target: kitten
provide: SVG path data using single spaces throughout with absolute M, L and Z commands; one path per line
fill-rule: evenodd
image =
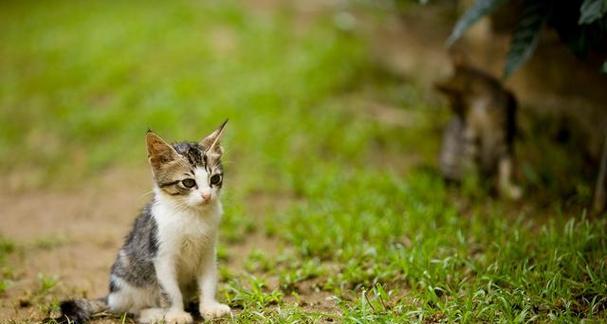
M 113 313 L 130 313 L 137 316 L 140 323 L 193 323 L 192 315 L 184 311 L 184 303 L 199 296 L 199 311 L 205 320 L 230 314 L 230 307 L 215 300 L 217 279 L 216 250 L 217 229 L 222 213 L 222 206 L 219 197 L 223 181 L 223 171 L 221 161 L 223 150 L 219 143 L 227 120 L 219 128 L 199 142 L 182 142 L 170 145 L 150 130 L 146 136 L 148 154 L 154 181 L 154 197 L 141 211 L 117 256 L 110 273 L 109 292 L 107 297 L 95 300 L 78 299 L 61 302 L 62 318 L 55 319 L 62 322 L 81 323 L 88 321 L 93 314 L 108 310 Z
M 514 95 L 503 87 L 498 80 L 484 72 L 467 65 L 461 57 L 454 56 L 453 60 L 454 66 L 454 74 L 449 78 L 435 84 L 437 90 L 446 95 L 450 102 L 454 115 L 445 130 L 439 160 L 441 172 L 446 179 L 458 182 L 469 169 L 477 168 L 483 175 L 490 176 L 497 175 L 496 187 L 501 196 L 513 199 L 519 199 L 522 195 L 522 190 L 512 183 L 515 125 L 515 117 L 517 104 Z

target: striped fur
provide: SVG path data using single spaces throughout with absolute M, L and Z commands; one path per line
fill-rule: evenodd
M 135 315 L 140 323 L 192 323 L 192 316 L 184 310 L 184 303 L 197 298 L 200 303 L 200 312 L 207 320 L 230 313 L 230 307 L 215 301 L 217 274 L 215 258 L 217 231 L 222 212 L 222 206 L 219 197 L 223 182 L 223 171 L 221 160 L 223 151 L 219 142 L 225 124 L 199 142 L 184 142 L 169 144 L 151 131 L 145 136 L 154 180 L 154 198 L 142 209 L 117 256 L 110 273 L 109 292 L 107 297 L 94 300 L 78 299 L 61 302 L 62 315 L 54 320 L 61 323 L 85 323 L 96 313 L 107 310 L 115 314 L 128 313 Z
M 436 89 L 442 93 L 448 98 L 454 114 L 443 134 L 443 140 L 439 160 L 440 169 L 444 177 L 449 180 L 460 181 L 468 170 L 478 170 L 486 177 L 496 179 L 495 184 L 499 192 L 504 196 L 515 199 L 519 198 L 521 194 L 520 189 L 512 183 L 514 143 L 516 124 L 516 100 L 513 94 L 504 88 L 499 81 L 491 76 L 460 61 L 456 61 L 454 65 L 454 74 L 449 78 L 441 82 L 436 83 Z

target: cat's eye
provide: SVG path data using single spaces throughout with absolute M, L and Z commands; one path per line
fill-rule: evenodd
M 182 185 L 186 188 L 191 188 L 195 186 L 196 184 L 195 180 L 193 179 L 188 178 L 181 181 Z
M 216 185 L 220 183 L 221 181 L 221 175 L 219 174 L 214 174 L 210 179 L 210 184 L 212 185 Z

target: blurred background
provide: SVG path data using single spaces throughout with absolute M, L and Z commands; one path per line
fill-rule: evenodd
M 77 296 L 99 297 L 106 293 L 109 267 L 138 210 L 151 198 L 151 177 L 143 138 L 149 127 L 169 141 L 199 140 L 229 117 L 224 144 L 226 173 L 223 200 L 226 211 L 220 241 L 221 278 L 219 297 L 236 311 L 231 321 L 460 321 L 605 319 L 607 315 L 607 244 L 603 208 L 592 208 L 607 123 L 607 83 L 604 46 L 607 24 L 605 1 L 577 1 L 566 19 L 534 5 L 543 1 L 501 1 L 494 11 L 478 9 L 473 1 L 314 0 L 180 1 L 3 1 L 0 5 L 0 226 L 0 319 L 26 324 L 56 313 L 59 300 Z M 432 85 L 452 73 L 446 42 L 453 34 L 472 64 L 499 78 L 509 70 L 505 84 L 519 99 L 515 178 L 526 194 L 517 202 L 499 200 L 477 179 L 465 179 L 460 186 L 445 186 L 437 166 L 442 131 L 453 112 Z M 119 319 L 103 318 L 95 322 L 113 322 Z

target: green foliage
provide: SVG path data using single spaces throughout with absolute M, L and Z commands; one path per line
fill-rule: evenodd
M 607 0 L 584 0 L 580 8 L 580 17 L 578 21 L 579 24 L 590 24 L 602 18 L 607 12 Z
M 7 255 L 15 250 L 15 243 L 1 236 L 0 237 L 0 262 L 4 260 L 6 255 Z
M 44 295 L 48 293 L 50 291 L 57 285 L 58 281 L 58 280 L 56 276 L 50 276 L 42 273 L 38 273 L 39 288 L 38 293 L 40 295 Z
M 476 207 L 465 216 L 455 209 L 440 178 L 418 170 L 405 178 L 389 176 L 371 169 L 359 169 L 341 178 L 327 177 L 324 171 L 308 179 L 308 185 L 303 193 L 306 201 L 282 217 L 284 232 L 279 235 L 300 254 L 296 259 L 321 258 L 321 264 L 340 265 L 334 270 L 325 269 L 318 285 L 320 289 L 336 295 L 345 321 L 390 321 L 403 322 L 439 318 L 448 321 L 490 322 L 500 319 L 508 321 L 597 319 L 606 315 L 598 305 L 607 299 L 607 291 L 600 282 L 607 279 L 607 261 L 599 256 L 607 250 L 604 221 L 591 223 L 586 220 L 567 220 L 551 214 L 552 221 L 542 226 L 535 226 L 523 216 L 513 219 L 505 215 L 499 205 Z M 298 271 L 282 269 L 293 274 Z
M 504 70 L 504 78 L 508 77 L 526 61 L 530 58 L 537 45 L 541 30 L 547 17 L 548 9 L 547 4 L 542 1 L 528 1 L 528 5 L 525 5 L 518 24 L 512 34 L 512 38 Z
M 540 33 L 545 23 L 555 29 L 562 39 L 577 56 L 584 57 L 590 51 L 595 51 L 607 53 L 607 0 L 550 1 L 546 0 L 524 0 L 520 17 L 513 32 L 509 51 L 504 69 L 504 77 L 507 78 L 531 57 L 537 45 Z M 462 36 L 465 31 L 483 16 L 491 14 L 499 7 L 507 3 L 511 0 L 477 0 L 457 21 L 446 44 L 451 45 Z
M 0 296 L 10 285 L 10 280 L 12 276 L 12 271 L 7 265 L 6 260 L 9 254 L 13 253 L 15 250 L 15 244 L 11 241 L 0 235 Z
M 483 17 L 492 13 L 501 6 L 509 0 L 477 0 L 474 5 L 469 8 L 456 23 L 449 38 L 448 37 L 447 44 L 450 46 L 454 44 L 464 33 L 466 30 Z
M 0 169 L 24 172 L 36 184 L 44 185 L 62 178 L 62 183 L 75 180 L 109 166 L 131 161 L 145 161 L 145 147 L 141 144 L 146 130 L 150 127 L 170 140 L 199 138 L 226 118 L 231 118 L 225 144 L 238 143 L 231 150 L 232 156 L 241 156 L 249 161 L 239 161 L 257 170 L 272 170 L 279 160 L 285 165 L 297 163 L 298 157 L 289 151 L 289 142 L 298 140 L 292 134 L 317 131 L 324 135 L 335 130 L 304 126 L 289 117 L 324 101 L 330 94 L 347 89 L 361 80 L 361 75 L 372 74 L 359 37 L 346 37 L 330 17 L 322 15 L 300 33 L 293 33 L 295 23 L 288 9 L 275 11 L 268 18 L 249 11 L 236 1 L 227 1 L 220 6 L 211 2 L 198 3 L 187 1 L 149 6 L 144 2 L 117 4 L 102 2 L 88 3 L 3 3 L 0 12 L 0 52 L 8 54 L 0 57 Z M 282 176 L 270 178 L 268 186 L 287 180 Z M 329 148 L 339 144 L 337 138 L 324 143 Z M 275 124 L 292 125 L 290 129 L 275 129 Z M 303 121 L 315 119 L 314 113 L 304 114 Z M 356 142 L 347 144 L 354 155 Z M 245 127 L 251 120 L 255 120 L 255 126 Z M 273 146 L 267 143 L 268 138 L 273 138 Z M 313 144 L 299 143 L 307 147 Z
M 248 283 L 246 287 L 239 282 L 238 284 L 229 286 L 227 296 L 233 305 L 237 305 L 244 308 L 258 308 L 262 309 L 268 306 L 277 304 L 282 298 L 283 294 L 278 290 L 267 291 L 267 285 L 262 279 L 251 276 L 248 279 Z

